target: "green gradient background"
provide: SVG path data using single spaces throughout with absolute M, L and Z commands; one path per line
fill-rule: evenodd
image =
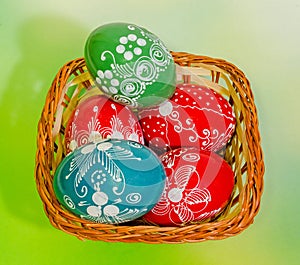
M 102 0 L 82 1 L 60 0 L 44 1 L 24 0 L 18 1 L 0 0 L 0 73 L 1 77 L 0 96 L 0 124 L 1 128 L 0 147 L 0 264 L 10 265 L 85 264 L 191 264 L 254 265 L 300 264 L 300 220 L 299 193 L 300 179 L 299 142 L 300 125 L 298 116 L 299 112 L 300 84 L 299 80 L 300 58 L 300 4 L 298 0 L 207 1 L 147 0 L 114 1 Z M 36 145 L 36 127 L 47 91 L 56 72 L 66 61 L 82 56 L 85 39 L 91 30 L 104 23 L 118 21 L 132 22 L 144 26 L 161 37 L 170 49 L 206 55 L 225 59 L 235 64 L 244 71 L 251 82 L 258 110 L 266 164 L 265 187 L 261 209 L 253 225 L 239 235 L 222 241 L 211 241 L 193 244 L 169 245 L 151 245 L 81 241 L 52 227 L 45 215 L 34 182 L 34 160 Z

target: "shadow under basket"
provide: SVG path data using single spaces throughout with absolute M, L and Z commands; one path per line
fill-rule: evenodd
M 223 153 L 224 158 L 231 166 L 235 174 L 235 187 L 229 202 L 223 212 L 213 219 L 205 222 L 194 223 L 176 227 L 163 227 L 147 224 L 139 221 L 117 225 L 94 223 L 80 218 L 66 211 L 60 204 L 56 198 L 52 184 L 54 174 L 57 167 L 65 155 L 64 144 L 64 135 L 66 120 L 80 99 L 93 90 L 94 84 L 90 78 L 86 68 L 84 59 L 80 58 L 69 62 L 60 69 L 53 82 L 47 95 L 45 104 L 38 125 L 35 177 L 38 192 L 43 203 L 45 212 L 53 226 L 80 239 L 96 240 L 111 242 L 177 243 L 224 239 L 239 234 L 252 223 L 259 209 L 263 186 L 264 163 L 259 134 L 257 113 L 249 82 L 241 70 L 232 64 L 221 59 L 217 59 L 180 52 L 172 52 L 174 60 L 177 65 L 177 80 L 181 79 L 186 82 L 196 82 L 200 80 L 226 98 L 232 106 L 237 120 L 235 133 Z

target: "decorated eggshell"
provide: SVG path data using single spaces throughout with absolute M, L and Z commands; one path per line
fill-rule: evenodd
M 139 116 L 144 136 L 145 141 L 152 149 L 162 149 L 166 151 L 172 149 L 183 147 L 196 147 L 202 150 L 213 151 L 219 151 L 228 141 L 234 132 L 236 120 L 231 106 L 223 97 L 216 92 L 204 86 L 193 84 L 178 84 L 175 93 L 172 98 L 155 107 L 144 109 L 139 112 Z
M 162 162 L 165 168 L 167 176 L 165 189 L 160 200 L 153 209 L 144 216 L 144 219 L 153 223 L 164 226 L 171 226 L 183 224 L 195 221 L 200 221 L 207 220 L 216 216 L 226 205 L 234 188 L 234 174 L 227 162 L 213 152 L 202 151 L 196 148 L 180 148 L 168 152 L 161 157 Z
M 161 40 L 156 36 L 144 28 L 135 25 L 124 23 L 111 23 L 99 27 L 92 32 L 87 39 L 85 47 L 85 60 L 88 69 L 97 86 L 105 93 L 111 96 L 114 101 L 134 107 L 144 107 L 159 104 L 167 98 L 171 97 L 175 89 L 176 74 L 175 73 L 175 65 L 172 56 Z
M 55 173 L 53 184 L 55 193 L 60 203 L 68 210 L 74 214 L 90 221 L 109 224 L 114 224 L 121 223 L 133 220 L 148 212 L 159 200 L 163 191 L 166 178 L 164 168 L 158 157 L 148 148 L 134 141 L 110 139 L 112 140 L 104 140 L 98 143 L 93 143 L 87 144 L 77 149 L 64 158 Z
M 113 101 L 102 95 L 97 95 L 89 98 L 79 104 L 71 116 L 67 124 L 65 134 L 65 141 L 67 152 L 72 151 L 86 143 L 93 142 L 108 138 L 132 140 L 144 144 L 144 141 L 141 128 L 138 120 L 134 113 L 127 107 Z

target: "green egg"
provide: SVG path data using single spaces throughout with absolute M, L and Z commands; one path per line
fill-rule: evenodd
M 88 69 L 97 86 L 114 100 L 122 104 L 130 106 L 134 108 L 142 108 L 157 105 L 173 95 L 175 89 L 176 77 L 175 65 L 172 56 L 169 51 L 160 39 L 152 33 L 141 27 L 132 24 L 122 23 L 111 23 L 99 27 L 90 34 L 86 42 L 85 49 L 85 60 Z

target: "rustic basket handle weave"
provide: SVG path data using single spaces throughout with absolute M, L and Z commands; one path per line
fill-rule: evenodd
M 62 208 L 55 196 L 52 185 L 53 177 L 56 167 L 63 157 L 61 147 L 64 137 L 64 128 L 62 124 L 58 129 L 58 137 L 53 137 L 53 129 L 58 118 L 58 109 L 67 106 L 71 99 L 64 93 L 67 83 L 86 72 L 85 61 L 81 58 L 66 63 L 58 72 L 47 95 L 46 100 L 38 125 L 35 177 L 38 192 L 43 203 L 45 212 L 53 226 L 80 239 L 98 240 L 112 242 L 176 243 L 195 242 L 210 240 L 224 239 L 238 234 L 244 230 L 251 224 L 259 209 L 263 186 L 264 163 L 258 126 L 257 112 L 249 82 L 241 70 L 232 64 L 221 59 L 217 59 L 180 52 L 172 52 L 175 62 L 184 69 L 203 69 L 210 74 L 210 82 L 216 84 L 222 81 L 227 86 L 223 93 L 228 99 L 234 110 L 237 120 L 236 131 L 226 148 L 224 155 L 227 162 L 231 165 L 235 175 L 235 190 L 227 207 L 217 218 L 213 220 L 176 227 L 162 227 L 135 222 L 129 224 L 113 225 L 94 223 L 75 216 Z M 92 81 L 88 80 L 83 83 L 86 88 L 90 87 Z M 185 79 L 189 80 L 190 76 L 183 74 Z

